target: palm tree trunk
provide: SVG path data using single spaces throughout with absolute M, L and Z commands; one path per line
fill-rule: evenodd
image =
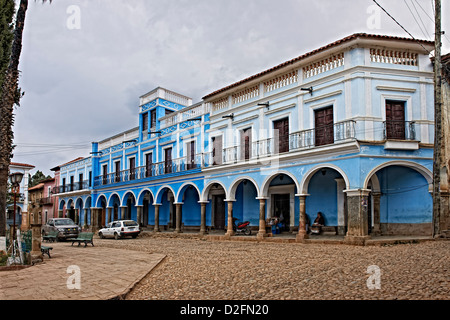
M 0 237 L 6 236 L 6 201 L 9 170 L 9 166 L 11 162 L 13 147 L 13 135 L 14 113 L 13 115 L 16 94 L 18 86 L 18 78 L 19 72 L 18 68 L 22 49 L 22 42 L 26 13 L 28 6 L 28 0 L 21 0 L 17 14 L 12 48 L 10 61 L 1 90 L 0 111 L 0 174 Z

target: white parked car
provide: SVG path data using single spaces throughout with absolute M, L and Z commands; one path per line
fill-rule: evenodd
M 135 238 L 139 235 L 140 231 L 139 225 L 136 221 L 130 220 L 122 220 L 116 221 L 110 223 L 104 228 L 99 231 L 99 235 L 101 239 L 108 238 L 113 238 L 118 239 L 130 236 L 130 237 Z

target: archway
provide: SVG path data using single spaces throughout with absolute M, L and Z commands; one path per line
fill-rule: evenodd
M 176 229 L 176 215 L 175 198 L 175 194 L 172 188 L 168 186 L 165 186 L 160 189 L 155 197 L 155 205 L 158 206 L 158 214 L 159 226 L 165 226 L 166 229 Z
M 367 186 L 371 190 L 370 197 L 373 215 L 372 223 L 376 232 L 385 235 L 428 235 L 432 234 L 432 223 L 433 201 L 430 191 L 432 187 L 431 181 L 431 173 L 426 170 L 417 170 L 418 167 L 394 163 L 390 165 L 383 165 L 378 167 L 367 180 Z
M 267 178 L 263 186 L 263 195 L 267 200 L 267 212 L 266 216 L 270 226 L 274 224 L 276 232 L 292 232 L 295 228 L 296 223 L 298 220 L 299 212 L 298 207 L 299 209 L 298 198 L 294 197 L 298 193 L 297 188 L 297 179 L 292 175 L 284 173 L 277 173 Z M 280 227 L 277 228 L 276 223 L 280 223 Z
M 233 218 L 240 222 L 249 221 L 253 230 L 259 226 L 260 214 L 260 209 L 258 197 L 259 191 L 257 184 L 254 180 L 248 177 L 240 177 L 233 182 L 230 189 L 229 194 L 230 200 L 234 200 L 232 214 L 233 212 Z
M 120 209 L 121 205 L 121 201 L 119 195 L 116 193 L 112 193 L 114 194 L 111 194 L 108 201 L 108 205 L 110 216 L 108 217 L 109 221 L 110 222 L 117 221 L 121 219 L 121 213 Z
M 141 210 L 141 214 L 138 218 L 139 221 L 136 221 L 143 227 L 147 227 L 155 224 L 155 213 L 153 203 L 154 203 L 154 199 L 153 195 L 151 191 L 147 189 L 145 189 L 139 194 L 138 199 L 138 205 L 142 208 Z
M 179 190 L 176 199 L 177 199 L 177 203 L 181 204 L 180 207 L 179 212 L 181 215 L 180 219 L 186 231 L 193 230 L 198 230 L 201 223 L 201 205 L 199 204 L 200 198 L 200 192 L 198 188 L 195 184 L 189 183 L 185 183 Z
M 327 232 L 334 234 L 345 235 L 347 231 L 348 217 L 346 207 L 346 196 L 344 192 L 349 186 L 348 179 L 344 172 L 339 168 L 333 165 L 323 165 L 312 169 L 305 177 L 301 184 L 302 192 L 306 196 L 306 224 L 312 225 L 320 211 L 324 219 Z
M 226 214 L 227 212 L 226 203 L 227 195 L 225 187 L 219 182 L 210 182 L 204 189 L 202 197 L 202 201 L 207 202 L 205 210 L 211 214 L 206 214 L 206 225 L 211 226 L 211 229 L 217 231 L 222 231 L 226 229 L 227 223 L 227 218 Z
M 136 200 L 134 193 L 130 191 L 129 191 L 127 192 L 126 192 L 122 199 L 122 216 L 121 218 L 125 220 L 135 220 L 137 219 Z

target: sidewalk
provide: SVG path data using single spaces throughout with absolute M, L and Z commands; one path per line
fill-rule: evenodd
M 83 246 L 78 247 L 76 243 L 72 248 L 70 241 L 69 242 L 44 244 L 53 247 L 50 260 L 46 254 L 43 263 L 17 271 L 0 271 L 0 300 L 102 300 L 119 299 L 131 290 L 135 284 L 143 278 L 166 257 L 161 254 L 150 254 L 142 252 L 101 247 Z M 72 266 L 79 266 L 80 284 L 80 289 L 69 289 L 67 284 L 74 286 L 78 282 L 74 280 L 77 274 L 67 269 Z

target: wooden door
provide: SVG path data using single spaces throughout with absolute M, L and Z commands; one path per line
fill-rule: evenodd
M 107 184 L 107 176 L 108 172 L 107 165 L 103 165 L 103 184 Z
M 145 157 L 146 157 L 146 177 L 150 177 L 152 176 L 153 158 L 153 154 L 151 153 L 147 153 Z
M 386 101 L 386 139 L 405 140 L 405 113 L 404 102 L 396 101 Z
M 135 158 L 131 158 L 129 159 L 130 165 L 130 180 L 134 180 L 135 178 L 136 167 L 135 164 Z
M 151 128 L 154 129 L 156 128 L 157 119 L 156 118 L 156 109 L 152 110 L 151 109 L 150 116 L 151 119 L 150 120 Z
M 330 144 L 334 144 L 334 126 L 333 111 L 333 107 L 329 107 L 327 108 L 315 111 L 315 145 L 318 146 Z
M 274 147 L 275 153 L 281 153 L 288 152 L 289 150 L 289 120 L 290 119 L 287 118 L 273 122 L 274 130 L 275 143 Z
M 121 181 L 120 174 L 120 161 L 116 161 L 118 162 L 115 162 L 115 182 L 119 182 Z
M 143 114 L 142 115 L 142 122 L 143 120 L 142 127 L 143 129 L 141 130 L 145 133 L 146 132 L 148 132 L 148 124 L 149 126 L 148 117 L 148 112 L 147 112 Z
M 165 170 L 163 171 L 167 174 L 168 173 L 172 173 L 172 148 L 168 148 L 164 150 L 165 160 L 164 166 Z
M 213 196 L 214 202 L 214 228 L 217 230 L 224 230 L 225 228 L 225 195 L 215 195 Z
M 213 165 L 218 165 L 222 164 L 223 150 L 222 152 L 223 146 L 222 140 L 223 140 L 222 136 L 212 137 L 213 150 L 212 151 Z
M 247 129 L 242 130 L 241 135 L 241 160 L 249 160 L 251 156 L 251 128 L 247 128 Z
M 190 141 L 192 142 L 187 143 L 186 148 L 187 146 L 187 155 L 186 160 L 187 166 L 187 170 L 194 169 L 195 167 L 195 141 Z

